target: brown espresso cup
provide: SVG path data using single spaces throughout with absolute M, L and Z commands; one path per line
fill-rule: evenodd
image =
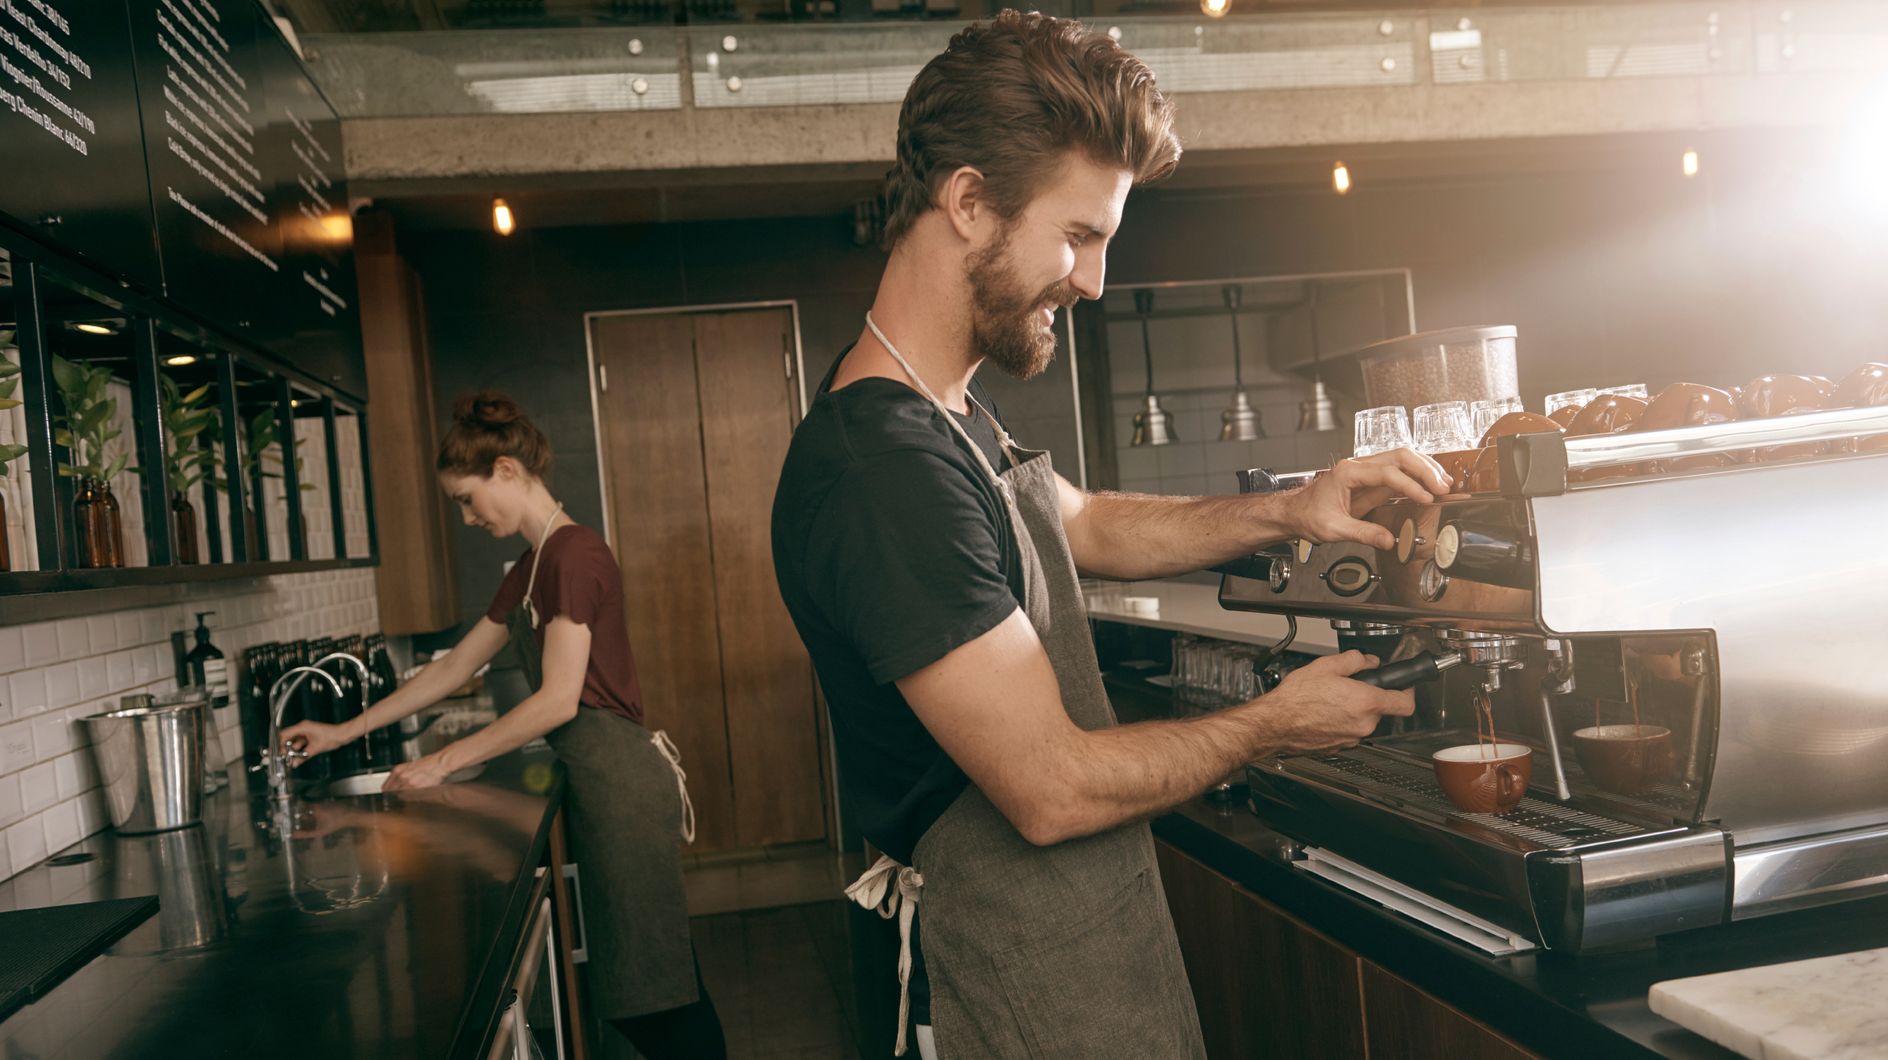
M 1618 794 L 1639 795 L 1676 779 L 1676 757 L 1670 729 L 1657 725 L 1612 724 L 1578 729 L 1573 734 L 1575 755 L 1588 777 L 1601 789 Z
M 1463 744 L 1442 749 L 1432 754 L 1432 765 L 1439 785 L 1452 804 L 1465 812 L 1495 814 L 1512 809 L 1526 795 L 1532 774 L 1533 749 L 1524 744 L 1498 743 L 1494 744 Z

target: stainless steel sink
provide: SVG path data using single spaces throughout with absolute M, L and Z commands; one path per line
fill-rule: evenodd
M 380 794 L 391 773 L 389 769 L 354 774 L 312 784 L 302 789 L 301 795 L 307 799 L 354 797 Z M 446 783 L 462 782 L 476 778 L 482 771 L 483 765 L 474 765 L 448 775 L 445 779 Z

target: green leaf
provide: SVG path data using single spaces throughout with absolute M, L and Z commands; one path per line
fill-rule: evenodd
M 204 422 L 198 422 L 194 424 L 182 426 L 172 432 L 172 439 L 180 441 L 191 438 L 202 432 L 208 424 Z
M 5 410 L 17 407 L 24 403 L 20 400 L 9 397 L 0 397 L 0 410 Z
M 101 477 L 107 479 L 115 478 L 125 468 L 127 461 L 127 455 L 121 454 L 109 463 Z
M 206 383 L 182 398 L 178 403 L 185 407 L 193 407 L 209 393 L 212 385 Z
M 20 366 L 8 360 L 0 358 L 0 378 L 6 378 L 19 375 L 22 371 Z
M 60 477 L 75 478 L 80 477 L 80 469 L 69 464 L 61 463 L 58 469 L 58 473 Z
M 79 395 L 87 382 L 80 367 L 65 359 L 55 355 L 52 362 L 52 372 L 55 384 L 70 405 L 73 401 L 75 395 Z
M 74 448 L 75 442 L 75 437 L 69 429 L 61 428 L 55 431 L 54 440 L 60 446 L 69 449 Z
M 28 451 L 27 445 L 14 443 L 0 443 L 0 464 L 4 464 L 13 460 Z

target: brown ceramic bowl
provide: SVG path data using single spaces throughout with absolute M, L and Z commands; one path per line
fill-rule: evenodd
M 1623 395 L 1602 395 L 1579 410 L 1566 429 L 1570 437 L 1613 433 L 1624 430 L 1638 420 L 1648 407 L 1648 403 L 1641 399 Z
M 1533 750 L 1525 744 L 1497 743 L 1493 744 L 1462 744 L 1438 750 L 1432 757 L 1432 765 L 1440 787 L 1454 805 L 1465 812 L 1491 814 L 1504 812 L 1512 808 L 1525 796 L 1531 779 Z
M 1676 781 L 1676 757 L 1669 728 L 1653 725 L 1616 724 L 1577 729 L 1573 735 L 1575 755 L 1588 777 L 1603 790 L 1620 794 L 1635 795 L 1644 794 L 1661 784 Z
M 1546 416 L 1565 430 L 1584 406 L 1570 405 L 1564 405 Z
M 1547 416 L 1521 411 L 1506 414 L 1492 424 L 1480 441 L 1479 448 L 1493 448 L 1496 439 L 1504 436 L 1527 433 L 1537 433 L 1562 430 L 1562 425 Z
M 1888 364 L 1872 362 L 1862 365 L 1836 385 L 1828 403 L 1831 408 L 1868 407 L 1888 405 Z
M 1675 383 L 1660 391 L 1628 430 L 1633 432 L 1652 431 L 1732 421 L 1737 418 L 1736 401 L 1728 391 L 1695 383 Z M 1648 463 L 1643 470 L 1654 473 L 1720 468 L 1735 464 L 1735 458 L 1727 454 L 1710 454 Z

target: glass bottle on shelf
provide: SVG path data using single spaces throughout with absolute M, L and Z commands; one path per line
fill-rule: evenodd
M 111 568 L 124 567 L 124 554 L 123 533 L 119 505 L 108 480 L 98 479 L 95 486 L 102 515 L 100 522 L 102 537 L 100 545 L 101 566 Z
M 89 569 L 101 566 L 98 550 L 100 537 L 98 528 L 101 512 L 92 478 L 87 477 L 79 479 L 73 497 L 73 523 L 77 548 L 76 567 Z
M 170 504 L 173 532 L 174 555 L 178 564 L 194 565 L 200 562 L 198 534 L 198 517 L 194 506 L 183 492 L 174 492 Z

